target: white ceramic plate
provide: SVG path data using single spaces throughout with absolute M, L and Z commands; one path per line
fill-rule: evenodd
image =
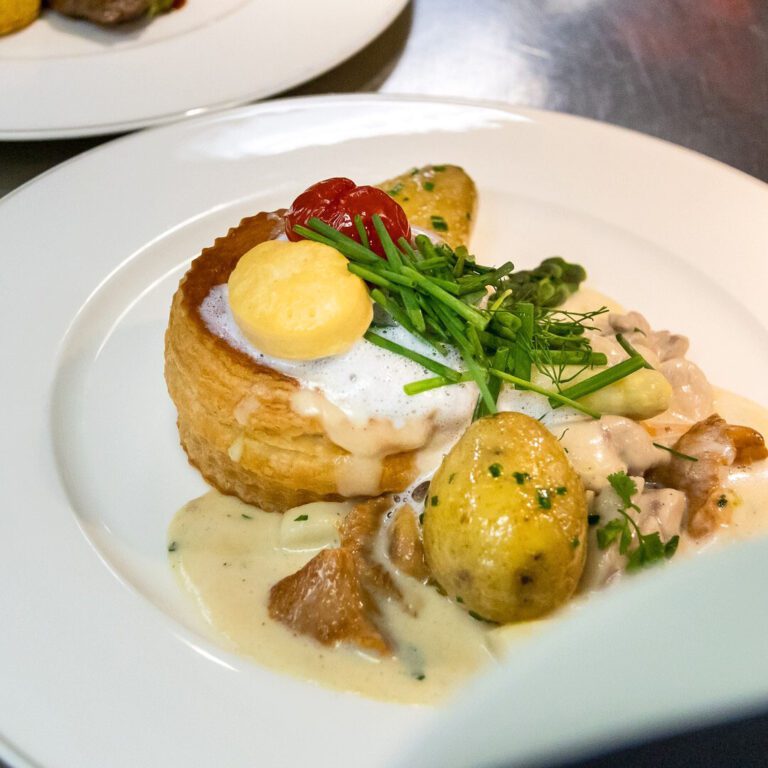
M 182 9 L 152 19 L 107 29 L 48 11 L 25 30 L 0 38 L 1 91 L 0 108 L 0 140 L 55 138 L 113 133 L 160 123 L 269 96 L 317 76 L 348 58 L 378 35 L 403 8 L 408 0 L 292 0 L 288 3 L 260 0 L 189 0 Z
M 330 691 L 272 673 L 226 652 L 207 636 L 166 564 L 165 529 L 176 508 L 205 489 L 180 450 L 163 378 L 163 334 L 172 293 L 191 258 L 244 215 L 284 205 L 311 182 L 337 174 L 370 183 L 427 161 L 463 164 L 479 183 L 481 202 L 473 248 L 486 261 L 511 258 L 524 267 L 556 252 L 588 266 L 592 284 L 646 313 L 654 325 L 691 332 L 692 354 L 717 383 L 761 400 L 768 375 L 768 334 L 763 291 L 768 279 L 767 187 L 714 161 L 637 134 L 566 116 L 452 102 L 356 96 L 279 101 L 159 128 L 109 143 L 44 175 L 0 202 L 0 324 L 4 354 L 0 538 L 0 682 L 0 754 L 21 764 L 68 767 L 251 765 L 384 766 L 434 715 L 432 711 L 388 705 Z

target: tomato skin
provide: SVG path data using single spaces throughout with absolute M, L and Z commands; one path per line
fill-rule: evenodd
M 407 217 L 401 206 L 383 191 L 371 186 L 357 186 L 349 178 L 337 177 L 319 182 L 311 186 L 296 198 L 285 216 L 286 233 L 289 239 L 295 241 L 303 238 L 293 230 L 295 225 L 305 225 L 310 218 L 316 217 L 358 242 L 360 237 L 354 222 L 357 215 L 361 216 L 371 249 L 381 256 L 385 255 L 371 217 L 377 213 L 395 243 L 401 236 L 410 240 L 411 232 Z

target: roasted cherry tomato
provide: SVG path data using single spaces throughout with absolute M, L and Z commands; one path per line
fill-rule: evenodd
M 398 203 L 381 190 L 370 186 L 357 186 L 349 179 L 338 177 L 325 180 L 312 185 L 295 199 L 285 216 L 286 234 L 290 240 L 300 240 L 301 236 L 294 232 L 294 225 L 305 225 L 310 218 L 316 217 L 360 243 L 360 239 L 355 222 L 356 215 L 361 217 L 371 248 L 380 255 L 385 255 L 374 226 L 372 216 L 378 214 L 394 242 L 403 237 L 410 240 L 411 230 L 405 213 Z

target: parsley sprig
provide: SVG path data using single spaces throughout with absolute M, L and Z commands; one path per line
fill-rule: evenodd
M 640 513 L 640 509 L 631 499 L 637 492 L 637 487 L 633 479 L 621 470 L 608 476 L 608 480 L 621 501 L 618 510 L 621 516 L 613 519 L 596 531 L 598 546 L 603 551 L 618 541 L 619 552 L 627 558 L 626 571 L 632 572 L 672 557 L 676 552 L 679 542 L 679 536 L 675 535 L 666 542 L 662 541 L 659 533 L 643 534 L 634 519 L 627 511 L 632 510 Z M 634 533 L 637 538 L 637 545 L 631 549 Z

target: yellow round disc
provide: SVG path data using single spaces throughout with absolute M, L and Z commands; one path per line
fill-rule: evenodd
M 261 243 L 243 255 L 229 278 L 229 301 L 235 320 L 246 337 L 257 349 L 271 356 L 287 359 L 309 360 L 343 353 L 362 337 L 370 325 L 373 313 L 371 300 L 365 282 L 348 271 L 346 258 L 332 247 L 306 240 L 297 242 L 275 241 Z
M 36 19 L 39 14 L 41 4 L 40 0 L 3 0 L 0 3 L 0 35 L 16 31 L 26 26 Z

